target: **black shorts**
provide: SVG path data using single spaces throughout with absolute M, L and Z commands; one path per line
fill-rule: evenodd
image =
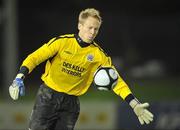
M 42 84 L 39 89 L 37 95 L 35 104 L 31 114 L 29 126 L 30 130 L 73 130 L 76 122 L 78 118 L 80 109 L 80 105 L 79 100 L 77 96 L 68 95 L 64 93 L 57 92 L 53 90 L 44 84 Z

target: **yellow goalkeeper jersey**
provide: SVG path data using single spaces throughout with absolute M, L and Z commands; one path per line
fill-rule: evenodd
M 41 78 L 45 83 L 49 87 L 59 92 L 63 92 L 72 95 L 79 96 L 85 93 L 91 85 L 93 78 L 94 73 L 98 67 L 103 66 L 110 66 L 114 67 L 112 64 L 111 58 L 94 42 L 85 46 L 83 47 L 79 44 L 83 42 L 78 35 L 74 34 L 66 34 L 52 39 L 47 43 L 46 43 L 38 49 L 32 53 L 23 61 L 22 66 L 26 66 L 29 70 L 29 73 L 38 65 L 43 62 L 46 61 L 45 71 Z M 131 93 L 131 92 L 127 84 L 123 80 L 119 75 L 118 83 L 114 89 L 113 89 L 115 93 L 125 99 L 125 97 Z

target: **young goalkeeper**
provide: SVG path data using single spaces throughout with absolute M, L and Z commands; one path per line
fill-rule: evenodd
M 102 22 L 101 15 L 100 17 L 99 11 L 93 8 L 88 8 L 80 12 L 79 17 L 78 28 L 79 32 L 76 34 L 69 34 L 63 35 L 53 38 L 48 42 L 32 53 L 24 60 L 20 68 L 19 72 L 15 78 L 12 84 L 9 88 L 9 92 L 12 99 L 17 100 L 19 96 L 25 95 L 25 89 L 23 81 L 28 74 L 30 74 L 34 68 L 44 61 L 46 61 L 45 71 L 41 78 L 43 82 L 38 91 L 36 99 L 31 116 L 29 126 L 29 130 L 54 130 L 57 123 L 61 124 L 59 129 L 64 130 L 73 130 L 79 115 L 80 107 L 78 96 L 82 95 L 87 91 L 91 84 L 93 80 L 93 75 L 96 70 L 101 66 L 109 66 L 114 67 L 110 57 L 96 44 L 94 40 L 97 35 Z M 137 116 L 142 126 L 144 123 L 149 124 L 153 119 L 153 114 L 147 110 L 149 103 L 140 103 L 132 93 L 128 86 L 120 76 L 119 76 L 117 85 L 113 89 L 113 91 L 129 104 L 132 108 Z

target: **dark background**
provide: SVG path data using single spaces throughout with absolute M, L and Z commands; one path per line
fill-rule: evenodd
M 180 41 L 180 2 L 171 0 L 153 0 L 149 1 L 141 0 L 116 0 L 112 1 L 108 0 L 53 0 L 49 1 L 35 0 L 28 1 L 22 0 L 17 0 L 16 7 L 17 5 L 17 27 L 19 51 L 18 66 L 20 66 L 25 57 L 45 43 L 53 37 L 68 33 L 77 33 L 77 25 L 79 12 L 85 8 L 92 7 L 99 10 L 103 19 L 103 23 L 96 39 L 95 39 L 112 58 L 117 57 L 124 63 L 122 64 L 117 64 L 122 74 L 126 75 L 132 69 L 137 66 L 141 66 L 148 62 L 154 60 L 162 63 L 165 70 L 165 76 L 175 77 L 179 76 L 180 72 L 179 66 L 180 62 L 178 58 L 179 54 L 179 49 L 178 44 Z M 36 70 L 31 73 L 35 73 L 31 77 L 32 80 L 37 81 L 36 79 L 40 77 L 44 70 L 44 62 L 42 65 L 38 66 Z M 5 70 L 1 68 L 1 72 L 5 74 Z M 0 1 L 1 7 L 3 4 L 2 0 Z M 2 53 L 0 58 L 3 59 Z M 3 28 L 3 24 L 1 24 L 1 28 Z
M 5 42 L 3 42 L 4 36 L 4 30 L 7 25 L 6 20 L 3 15 L 4 2 L 9 1 L 13 2 L 14 0 L 0 0 L 0 57 L 1 61 L 0 68 L 0 72 L 1 76 L 0 81 L 0 107 L 0 128 L 2 126 L 4 119 L 8 119 L 6 123 L 6 127 L 11 126 L 15 128 L 9 118 L 15 119 L 10 114 L 16 115 L 15 109 L 17 113 L 27 111 L 23 108 L 26 107 L 28 101 L 34 101 L 37 90 L 41 82 L 40 77 L 44 70 L 45 63 L 40 64 L 31 74 L 27 76 L 25 81 L 26 91 L 26 95 L 15 102 L 11 99 L 8 92 L 8 88 L 15 77 L 14 73 L 8 70 L 12 70 L 11 67 L 18 72 L 18 66 L 17 68 L 12 65 L 10 67 L 5 65 L 12 63 L 5 59 L 5 54 L 11 54 L 17 63 L 19 67 L 22 62 L 27 56 L 52 38 L 61 35 L 69 33 L 77 33 L 78 16 L 80 11 L 86 8 L 91 7 L 95 8 L 99 10 L 103 19 L 102 25 L 100 29 L 99 34 L 95 40 L 112 58 L 114 63 L 122 76 L 128 84 L 133 93 L 142 102 L 148 102 L 151 104 L 150 109 L 155 115 L 155 119 L 152 125 L 141 127 L 137 125 L 138 120 L 130 115 L 133 113 L 127 113 L 129 108 L 125 102 L 121 102 L 118 96 L 111 92 L 107 92 L 91 91 L 92 89 L 79 98 L 89 105 L 96 106 L 96 107 L 106 101 L 112 101 L 118 105 L 117 110 L 122 111 L 115 114 L 120 118 L 116 120 L 119 128 L 126 129 L 148 129 L 165 130 L 163 129 L 175 130 L 179 129 L 179 116 L 180 112 L 179 108 L 180 104 L 180 86 L 180 62 L 179 57 L 180 53 L 178 44 L 180 43 L 180 2 L 172 0 L 101 0 L 48 0 L 16 0 L 16 6 L 17 11 L 15 16 L 17 20 L 17 45 L 18 55 L 14 57 L 10 50 L 9 52 L 4 54 Z M 99 104 L 92 105 L 90 101 L 94 101 Z M 89 107 L 87 114 L 92 114 Z M 8 44 L 13 46 L 15 42 Z M 122 108 L 123 104 L 128 107 Z M 16 126 L 20 127 L 19 121 Z M 3 106 L 2 102 L 7 103 Z M 3 99 L 9 99 L 9 103 L 8 101 Z M 24 118 L 29 119 L 29 116 Z M 5 98 L 2 97 L 4 93 Z M 22 102 L 22 104 L 17 104 Z
M 157 59 L 163 61 L 167 67 L 168 71 L 168 74 L 175 75 L 179 75 L 179 62 L 178 58 L 179 52 L 178 44 L 180 41 L 179 33 L 180 35 L 180 13 L 179 2 L 173 1 L 159 0 L 155 0 L 147 1 L 141 0 L 131 1 L 133 0 L 121 1 L 87 0 L 71 0 L 61 1 L 57 0 L 51 1 L 37 1 L 33 0 L 29 1 L 24 1 L 22 0 L 18 2 L 19 36 L 20 51 L 21 55 L 20 60 L 24 58 L 30 53 L 39 47 L 46 42 L 51 38 L 62 34 L 69 33 L 77 33 L 77 21 L 79 12 L 83 9 L 90 7 L 94 7 L 100 11 L 103 19 L 103 23 L 100 31 L 98 36 L 96 40 L 107 52 L 111 56 L 119 56 L 123 58 L 126 62 L 125 63 L 129 66 L 141 64 L 148 60 L 153 59 Z M 137 55 L 134 60 L 129 59 L 134 53 Z

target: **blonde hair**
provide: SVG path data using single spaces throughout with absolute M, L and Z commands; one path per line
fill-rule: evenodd
M 97 10 L 93 8 L 88 8 L 86 9 L 81 11 L 79 15 L 79 23 L 83 24 L 85 19 L 87 19 L 89 17 L 93 17 L 99 20 L 100 24 L 102 23 L 102 19 L 100 15 L 100 12 Z

